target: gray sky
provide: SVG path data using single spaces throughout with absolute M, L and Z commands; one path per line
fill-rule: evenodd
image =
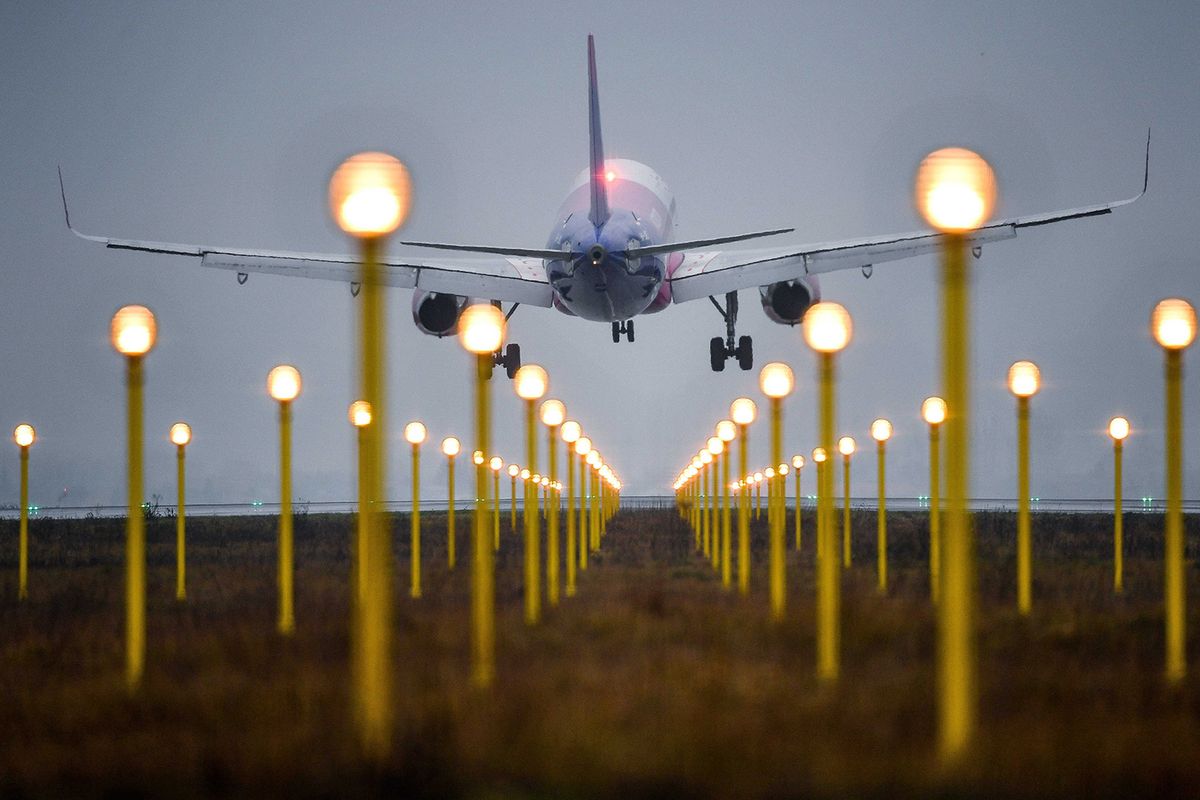
M 1 426 L 31 421 L 41 435 L 33 456 L 32 501 L 47 505 L 119 504 L 123 496 L 123 395 L 120 362 L 107 343 L 108 319 L 125 302 L 147 303 L 159 317 L 160 341 L 147 364 L 147 494 L 174 495 L 173 453 L 165 434 L 175 419 L 193 424 L 189 496 L 197 502 L 276 500 L 276 427 L 263 382 L 271 365 L 290 360 L 304 372 L 305 392 L 296 405 L 296 495 L 310 499 L 352 499 L 353 438 L 344 413 L 354 394 L 354 303 L 344 285 L 261 276 L 239 287 L 231 273 L 200 268 L 194 260 L 108 251 L 70 236 L 62 222 L 55 166 L 63 165 L 75 223 L 85 232 L 151 240 L 332 252 L 348 249 L 325 210 L 326 181 L 340 158 L 363 148 L 387 149 L 406 161 L 415 176 L 415 208 L 404 231 L 410 238 L 540 247 L 569 183 L 587 161 L 586 34 L 595 32 L 607 155 L 645 161 L 677 194 L 682 239 L 793 225 L 795 244 L 920 229 L 910 198 L 913 169 L 923 154 L 946 143 L 973 147 L 993 160 L 1002 191 L 998 216 L 1045 211 L 1130 196 L 1140 187 L 1145 130 L 1153 125 L 1150 193 L 1117 215 L 1036 230 L 986 249 L 974 272 L 974 494 L 1009 497 L 1015 493 L 1015 406 L 1003 383 L 1008 363 L 1026 357 L 1041 364 L 1046 387 L 1034 401 L 1033 493 L 1046 497 L 1105 497 L 1111 488 L 1107 419 L 1124 412 L 1136 428 L 1128 447 L 1127 496 L 1162 495 L 1162 360 L 1147 332 L 1150 309 L 1167 294 L 1199 301 L 1200 159 L 1200 7 L 1194 3 L 749 3 L 726 15 L 713 6 L 658 3 L 436 4 L 7 2 L 0 6 L 0 255 Z M 706 341 L 724 328 L 710 304 L 695 301 L 637 321 L 637 343 L 612 345 L 608 328 L 532 307 L 517 311 L 509 336 L 551 374 L 552 393 L 563 399 L 636 493 L 662 492 L 740 392 L 757 396 L 757 366 L 778 358 L 794 365 L 800 390 L 787 404 L 787 451 L 815 445 L 814 361 L 796 330 L 769 322 L 747 290 L 738 332 L 755 336 L 756 371 L 709 372 Z M 889 489 L 899 496 L 925 493 L 926 445 L 918 404 L 937 388 L 936 260 L 923 258 L 880 266 L 868 282 L 856 271 L 826 277 L 823 294 L 846 305 L 856 320 L 855 339 L 841 360 L 839 428 L 863 441 L 874 416 L 894 420 Z M 469 434 L 466 359 L 455 341 L 422 336 L 411 323 L 407 290 L 390 295 L 392 434 L 419 415 L 435 437 Z M 520 449 L 519 409 L 508 381 L 495 382 L 498 449 L 506 457 Z M 1200 364 L 1185 379 L 1188 452 L 1200 451 Z M 0 459 L 0 502 L 15 502 L 17 455 Z M 395 497 L 407 497 L 406 450 L 396 445 L 389 474 Z M 874 491 L 874 456 L 861 459 L 854 493 Z M 444 468 L 430 452 L 429 496 L 441 496 Z M 1185 495 L 1200 496 L 1200 458 L 1191 457 Z M 752 438 L 752 460 L 766 461 L 764 425 Z

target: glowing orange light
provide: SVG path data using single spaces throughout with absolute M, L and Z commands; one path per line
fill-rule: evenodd
M 275 367 L 268 373 L 268 390 L 271 397 L 280 402 L 289 402 L 295 399 L 300 393 L 302 386 L 301 374 L 294 366 L 283 364 Z
M 1185 300 L 1177 298 L 1169 298 L 1159 302 L 1154 309 L 1151 322 L 1152 332 L 1157 342 L 1164 348 L 1181 350 L 1190 346 L 1196 337 L 1197 327 L 1197 317 L 1194 308 Z
M 186 423 L 182 422 L 178 422 L 170 427 L 169 436 L 171 442 L 179 446 L 185 446 L 190 442 L 192 434 L 190 426 Z
M 455 437 L 451 436 L 443 439 L 441 446 L 442 452 L 448 457 L 452 458 L 458 455 L 461 450 L 461 442 Z
M 156 340 L 156 321 L 153 313 L 146 306 L 136 305 L 127 305 L 118 310 L 113 317 L 110 326 L 110 336 L 112 345 L 119 353 L 129 356 L 143 356 L 152 349 Z
M 890 438 L 893 432 L 893 425 L 886 419 L 881 418 L 874 420 L 870 428 L 871 436 L 878 442 L 885 442 Z
M 988 219 L 994 206 L 996 194 L 995 176 L 990 166 L 981 156 L 967 149 L 951 147 L 938 150 L 925 157 L 918 170 L 915 201 L 918 208 L 928 223 L 939 231 L 961 233 L 976 229 Z
M 1110 437 L 1117 441 L 1122 441 L 1130 434 L 1130 423 L 1126 418 L 1118 416 L 1113 418 L 1109 423 L 1108 430 Z
M 361 428 L 370 424 L 372 419 L 372 411 L 370 403 L 364 400 L 357 400 L 352 403 L 348 410 L 348 416 L 349 420 L 353 426 Z
M 489 303 L 479 303 L 470 306 L 463 311 L 458 323 L 458 337 L 461 345 L 469 352 L 477 354 L 485 354 L 497 351 L 503 343 L 506 323 L 502 311 Z
M 28 447 L 32 445 L 36 438 L 36 433 L 34 427 L 26 423 L 18 425 L 14 430 L 13 435 L 14 442 L 21 447 Z
M 411 181 L 407 170 L 401 162 L 389 154 L 378 152 L 365 152 L 351 157 L 342 163 L 334 173 L 329 184 L 329 199 L 331 211 L 337 223 L 345 232 L 358 237 L 372 237 L 386 235 L 397 229 L 408 215 L 411 199 Z
M 614 181 L 616 176 L 616 172 L 610 169 L 605 172 L 605 180 L 610 183 Z

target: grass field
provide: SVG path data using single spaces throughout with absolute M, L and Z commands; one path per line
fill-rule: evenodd
M 0 796 L 212 795 L 562 797 L 993 796 L 1200 797 L 1200 579 L 1189 563 L 1189 676 L 1179 688 L 1164 685 L 1160 516 L 1128 515 L 1125 596 L 1111 593 L 1111 518 L 1101 515 L 1035 515 L 1034 612 L 1022 619 L 1015 610 L 1015 520 L 1011 514 L 978 514 L 980 734 L 973 756 L 952 774 L 939 771 L 935 751 L 935 619 L 927 597 L 926 522 L 923 514 L 891 514 L 892 592 L 875 595 L 874 512 L 855 513 L 854 566 L 843 577 L 843 674 L 836 686 L 821 686 L 814 678 L 812 519 L 802 553 L 789 552 L 787 620 L 770 624 L 765 593 L 766 520 L 755 523 L 753 590 L 748 600 L 729 593 L 692 547 L 692 534 L 672 511 L 620 513 L 610 524 L 603 550 L 580 578 L 579 594 L 548 611 L 540 627 L 525 627 L 520 596 L 521 542 L 505 528 L 498 566 L 498 683 L 490 694 L 468 684 L 467 596 L 470 568 L 446 571 L 444 514 L 424 516 L 425 598 L 407 597 L 408 520 L 394 520 L 397 557 L 394 650 L 397 724 L 393 759 L 382 768 L 368 769 L 356 757 L 349 688 L 349 516 L 297 517 L 296 636 L 286 641 L 275 633 L 275 519 L 268 517 L 190 519 L 188 601 L 174 601 L 174 522 L 151 519 L 147 672 L 142 691 L 131 699 L 123 685 L 123 520 L 33 521 L 29 601 L 16 602 L 16 523 L 0 524 Z M 1199 519 L 1188 519 L 1188 553 L 1200 546 Z

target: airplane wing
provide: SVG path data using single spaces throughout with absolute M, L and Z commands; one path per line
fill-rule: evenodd
M 546 307 L 552 307 L 552 294 L 541 258 L 497 256 L 496 257 L 428 260 L 398 256 L 384 257 L 385 285 Z M 80 238 L 102 244 L 107 248 L 199 258 L 201 266 L 234 271 L 242 282 L 250 273 L 293 276 L 342 282 L 356 287 L 359 278 L 360 260 L 350 255 L 301 253 L 281 250 L 244 249 L 117 239 L 80 233 L 71 224 L 63 190 L 63 204 L 68 228 Z
M 939 249 L 946 236 L 930 230 L 911 233 L 808 245 L 733 251 L 688 252 L 670 279 L 673 301 L 678 303 L 833 271 L 859 268 L 866 269 L 876 264 L 932 253 Z M 991 223 L 965 237 L 973 249 L 997 241 L 1014 238 L 1024 229 L 1077 219 L 1108 214 L 1139 199 L 1148 187 L 1149 141 L 1148 136 L 1143 187 L 1140 193 L 1128 199 L 1036 215 L 1012 218 Z

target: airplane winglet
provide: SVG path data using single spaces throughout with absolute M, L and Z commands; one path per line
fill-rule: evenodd
M 70 217 L 61 165 L 58 165 L 58 175 L 60 186 L 60 191 L 66 225 L 71 232 L 80 238 L 90 241 L 108 244 L 108 240 L 104 237 L 100 237 L 83 234 L 74 228 L 71 222 Z
M 1151 128 L 1148 126 L 1145 154 L 1144 177 L 1143 187 L 1141 194 L 1144 195 L 1148 188 L 1150 154 Z

